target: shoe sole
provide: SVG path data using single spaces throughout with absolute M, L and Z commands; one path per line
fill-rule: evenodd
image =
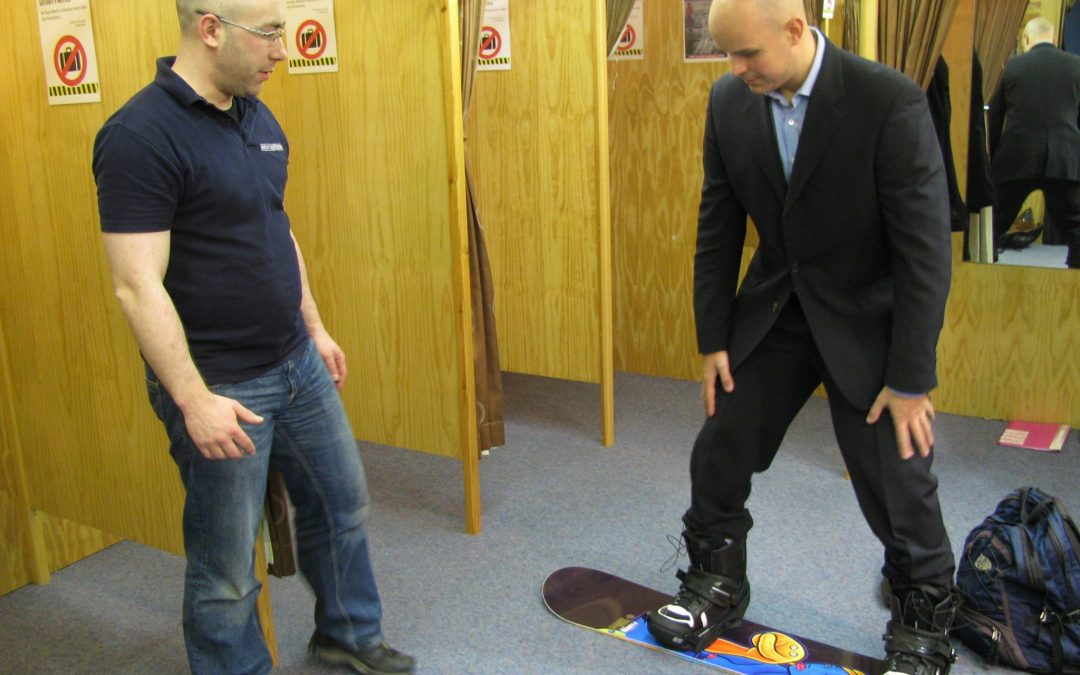
M 315 659 L 326 665 L 345 666 L 362 675 L 401 675 L 405 672 L 411 673 L 415 671 L 383 671 L 373 668 L 351 655 L 336 649 L 326 649 L 319 647 L 311 647 L 310 652 Z

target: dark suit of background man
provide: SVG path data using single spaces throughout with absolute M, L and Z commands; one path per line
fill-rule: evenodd
M 1060 231 L 1068 245 L 1067 266 L 1080 269 L 1080 126 L 1080 57 L 1060 50 L 1054 45 L 1055 29 L 1050 22 L 1040 17 L 1027 22 L 1021 40 L 1026 53 L 1012 57 L 1007 63 L 998 89 L 991 104 L 989 128 L 992 158 L 992 172 L 997 194 L 994 215 L 995 242 L 1010 228 L 1027 196 L 1034 190 L 1041 189 L 1045 198 L 1047 217 Z
M 891 673 L 946 672 L 952 655 L 947 633 L 954 609 L 952 586 L 954 560 L 942 519 L 931 462 L 933 409 L 927 392 L 936 386 L 935 353 L 951 276 L 949 205 L 942 158 L 923 91 L 899 72 L 842 51 L 807 25 L 802 0 L 715 0 L 710 13 L 710 29 L 719 48 L 730 55 L 732 72 L 712 85 L 704 136 L 704 171 L 695 262 L 694 300 L 699 350 L 703 355 L 703 396 L 707 416 L 691 454 L 691 503 L 682 520 L 690 570 L 679 573 L 683 586 L 671 603 L 650 614 L 648 627 L 661 642 L 679 648 L 694 648 L 742 616 L 749 601 L 745 541 L 753 521 L 746 507 L 753 474 L 767 470 L 791 422 L 819 384 L 824 381 L 835 431 L 862 513 L 885 549 L 883 573 L 891 584 L 892 616 L 885 645 Z M 736 291 L 748 214 L 757 227 L 761 240 L 741 287 Z

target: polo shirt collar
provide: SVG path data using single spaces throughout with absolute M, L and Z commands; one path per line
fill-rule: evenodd
M 189 84 L 173 71 L 172 67 L 176 60 L 175 56 L 159 57 L 156 62 L 157 70 L 154 81 L 158 85 L 185 107 L 190 106 L 200 101 L 206 102 L 204 98 L 197 94 Z
M 176 59 L 175 56 L 160 57 L 156 60 L 157 70 L 154 80 L 155 84 L 161 87 L 183 106 L 188 107 L 200 103 L 216 108 L 200 95 L 182 78 L 172 69 Z M 233 96 L 238 106 L 247 106 L 249 102 L 245 97 Z

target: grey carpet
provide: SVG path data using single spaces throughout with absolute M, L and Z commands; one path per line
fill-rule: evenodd
M 688 495 L 688 454 L 701 419 L 696 383 L 619 373 L 616 382 L 616 447 L 600 446 L 598 389 L 592 385 L 510 374 L 505 376 L 508 444 L 481 461 L 484 533 L 477 537 L 463 535 L 461 470 L 458 462 L 382 446 L 361 444 L 375 508 L 369 526 L 374 562 L 385 609 L 384 629 L 390 643 L 418 657 L 421 673 L 640 673 L 705 672 L 701 667 L 571 626 L 548 614 L 540 599 L 540 586 L 546 574 L 567 564 L 598 567 L 665 591 L 675 591 L 674 569 L 663 569 L 673 550 L 666 537 L 678 534 Z M 794 423 L 772 468 L 756 479 L 750 506 L 757 520 L 748 545 L 754 597 L 747 618 L 852 650 L 879 656 L 887 612 L 877 600 L 881 549 L 862 520 L 833 439 L 825 400 L 812 399 Z M 0 673 L 181 673 L 187 671 L 179 623 L 183 559 L 125 541 L 54 574 L 49 586 L 28 586 L 0 598 Z M 938 415 L 936 465 L 947 524 L 956 552 L 967 534 L 1011 488 L 1034 484 L 1080 510 L 1080 433 L 1073 431 L 1063 453 L 1047 454 L 996 446 L 1004 422 Z M 312 596 L 297 576 L 270 582 L 283 673 L 330 673 L 307 659 L 303 649 L 312 629 Z M 985 667 L 964 649 L 954 674 L 1006 672 Z

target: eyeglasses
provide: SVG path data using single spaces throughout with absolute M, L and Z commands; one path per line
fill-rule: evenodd
M 200 16 L 204 16 L 208 15 L 225 24 L 240 28 L 248 32 L 271 42 L 282 40 L 286 30 L 284 27 L 271 31 L 266 31 L 254 28 L 233 22 L 209 12 L 201 10 L 195 10 L 195 13 Z

